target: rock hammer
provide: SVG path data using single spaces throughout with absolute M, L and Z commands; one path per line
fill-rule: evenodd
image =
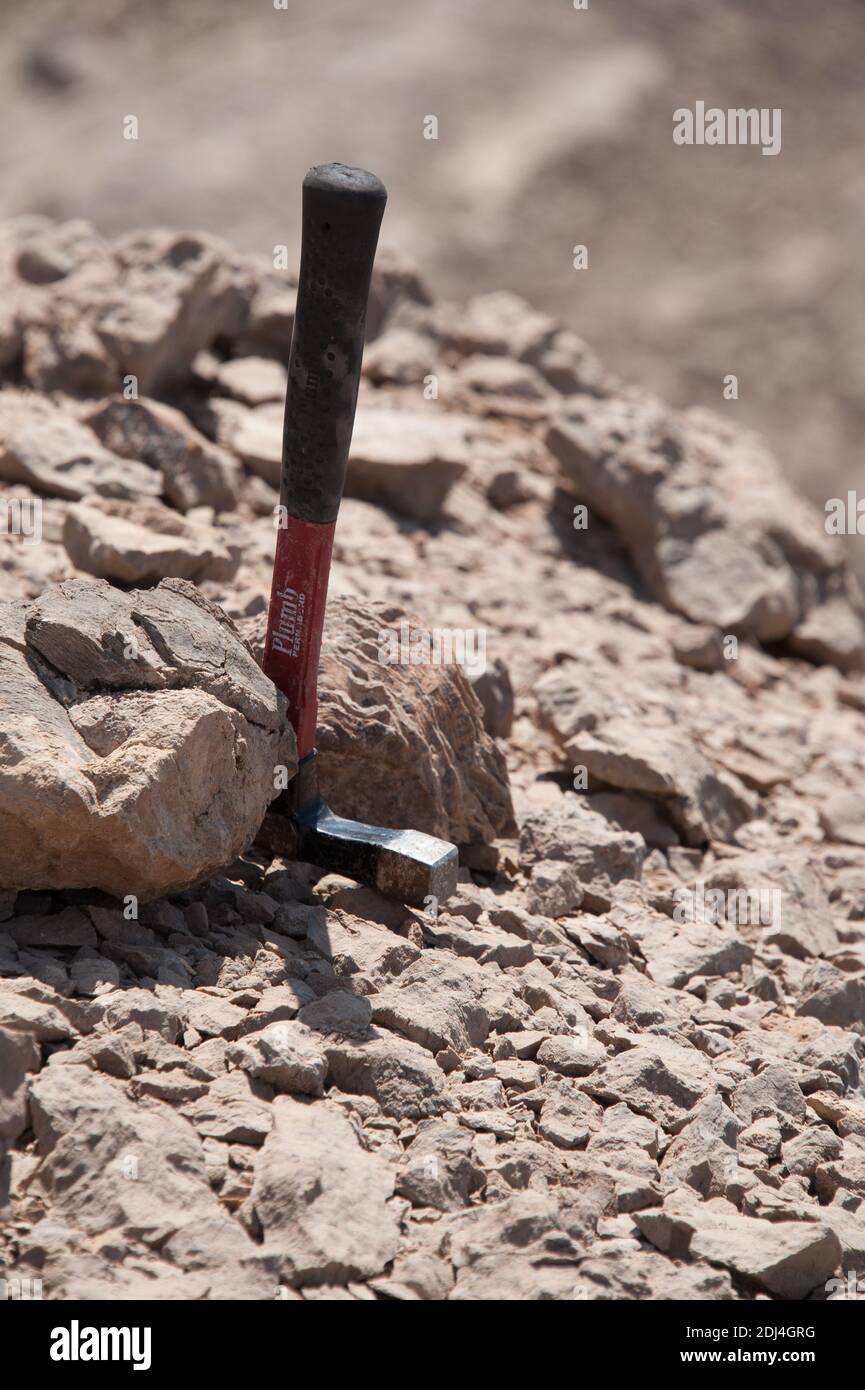
M 375 252 L 387 195 L 381 180 L 366 171 L 336 163 L 311 168 L 303 181 L 302 244 L 296 311 L 290 350 L 283 436 L 279 520 L 263 663 L 264 671 L 285 696 L 297 740 L 299 764 L 297 776 L 271 807 L 267 834 L 273 847 L 319 866 L 336 870 L 390 897 L 414 906 L 424 906 L 431 897 L 442 903 L 454 892 L 457 880 L 457 847 L 422 832 L 378 827 L 346 819 L 332 812 L 320 796 L 315 748 L 318 671 L 334 532 L 343 491 L 358 394 L 368 297 Z

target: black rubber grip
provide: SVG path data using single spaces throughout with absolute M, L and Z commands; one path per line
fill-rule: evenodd
M 335 163 L 311 168 L 304 179 L 301 261 L 296 311 L 289 362 L 283 437 L 281 501 L 290 515 L 307 522 L 328 523 L 336 519 L 342 495 L 360 377 L 369 286 L 387 191 L 379 179 L 366 171 Z

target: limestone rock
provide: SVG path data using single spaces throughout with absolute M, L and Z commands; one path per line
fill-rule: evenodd
M 802 980 L 802 998 L 797 1008 L 797 1014 L 820 1019 L 824 1023 L 844 1028 L 861 1023 L 865 1017 L 865 974 L 849 974 L 836 968 L 826 961 L 817 961 L 809 968 Z
M 496 291 L 474 296 L 467 302 L 463 309 L 448 316 L 444 326 L 443 337 L 463 354 L 511 355 L 520 361 L 532 361 L 552 345 L 557 328 L 554 320 L 535 309 L 520 296 L 507 291 Z
M 136 460 L 161 474 L 165 497 L 183 513 L 197 506 L 210 506 L 216 511 L 228 510 L 236 505 L 241 489 L 240 469 L 227 453 L 209 442 L 191 423 L 181 411 L 162 402 L 146 398 L 131 400 L 115 395 L 89 411 L 83 419 L 106 448 L 124 459 Z
M 246 1035 L 230 1054 L 233 1063 L 253 1077 L 274 1087 L 275 1091 L 314 1096 L 321 1095 L 327 1070 L 326 1060 L 309 1029 L 297 1021 L 273 1022 L 263 1029 Z
M 635 1110 L 668 1129 L 676 1130 L 686 1120 L 692 1108 L 710 1092 L 713 1081 L 710 1065 L 701 1052 L 668 1039 L 645 1037 L 636 1045 L 609 1058 L 582 1083 L 583 1090 L 605 1102 L 626 1102 Z
M 468 962 L 449 962 L 447 956 L 439 963 L 425 955 L 399 975 L 397 981 L 377 993 L 372 1000 L 373 1020 L 436 1053 L 450 1046 L 459 1052 L 484 1044 L 491 1022 L 483 1003 L 485 979 L 483 970 Z
M 104 255 L 107 248 L 90 223 L 81 219 L 57 224 L 48 223 L 33 233 L 17 254 L 15 267 L 19 276 L 31 284 L 44 285 L 64 279 L 84 264 L 91 257 Z
M 584 1148 L 590 1136 L 601 1124 L 603 1112 L 599 1106 L 575 1086 L 573 1082 L 564 1081 L 559 1083 L 547 1093 L 541 1107 L 538 1125 L 538 1134 L 560 1149 L 569 1150 Z
M 68 499 L 78 499 L 90 493 L 114 498 L 159 497 L 163 486 L 161 476 L 143 463 L 121 458 L 102 445 L 94 433 L 83 424 L 43 398 L 7 390 L 0 393 L 0 477 L 4 482 L 28 484 L 37 493 Z
M 38 1045 L 32 1034 L 3 1027 L 0 1031 L 0 1146 L 8 1146 L 27 1128 L 29 1123 L 29 1102 L 28 1095 L 30 1074 L 38 1071 L 41 1059 Z
M 804 1096 L 799 1085 L 796 1071 L 791 1064 L 783 1062 L 775 1062 L 766 1066 L 737 1087 L 731 1101 L 732 1108 L 737 1117 L 746 1124 L 750 1124 L 757 1118 L 773 1113 L 781 1122 L 785 1139 L 803 1122 L 806 1111 Z
M 216 380 L 218 385 L 225 393 L 249 406 L 256 406 L 272 401 L 284 401 L 287 387 L 287 372 L 285 367 L 271 359 L 253 356 L 237 357 L 223 364 L 217 369 Z
M 425 411 L 387 411 L 368 407 L 359 411 L 350 448 L 346 489 L 347 495 L 373 502 L 420 521 L 429 521 L 437 517 L 452 486 L 465 473 L 468 466 L 468 428 L 472 421 L 467 418 L 429 408 Z
M 715 1265 L 723 1266 L 780 1298 L 801 1299 L 824 1284 L 840 1263 L 841 1245 L 835 1233 L 820 1221 L 768 1221 L 740 1215 L 732 1204 L 719 1197 L 702 1204 L 677 1202 L 674 1196 L 661 1210 L 637 1213 L 635 1219 L 644 1235 L 663 1251 L 681 1257 L 687 1254 Z
M 263 1082 L 257 1080 L 242 1069 L 218 1076 L 209 1086 L 205 1095 L 193 1099 L 183 1107 L 183 1113 L 191 1122 L 200 1136 L 230 1144 L 261 1146 L 270 1133 L 273 1125 L 274 1110 L 269 1103 L 274 1092 Z
M 47 339 L 31 357 L 29 371 L 34 383 L 47 390 L 63 373 L 74 349 L 69 337 L 73 326 L 93 340 L 94 366 L 86 383 L 95 395 L 108 379 L 116 390 L 126 375 L 135 376 L 140 394 L 150 395 L 185 379 L 197 352 L 221 336 L 237 331 L 242 325 L 249 293 L 241 269 L 229 249 L 216 240 L 199 234 L 157 232 L 133 233 L 114 245 L 112 256 L 98 277 L 86 264 L 64 279 L 52 299 L 47 317 Z M 104 360 L 101 373 L 96 370 L 100 349 Z M 118 293 L 121 276 L 124 290 Z
M 48 591 L 28 609 L 6 605 L 0 649 L 9 744 L 17 756 L 4 764 L 0 846 L 0 884 L 18 887 L 100 887 L 117 895 L 151 896 L 195 882 L 233 859 L 253 838 L 274 791 L 274 764 L 294 767 L 293 738 L 286 728 L 282 698 L 264 678 L 227 619 L 186 583 L 175 579 L 151 591 L 122 593 L 103 583 L 71 581 Z
M 126 1098 L 120 1084 L 81 1068 L 46 1068 L 31 1085 L 34 1130 L 43 1161 L 39 1170 L 40 1183 L 60 1212 L 86 1235 L 121 1234 L 156 1245 L 195 1219 L 219 1217 L 220 1208 L 206 1181 L 203 1151 L 192 1127 L 169 1107 L 153 1101 L 145 1108 Z
M 487 665 L 479 674 L 469 673 L 472 687 L 482 705 L 484 726 L 487 732 L 497 737 L 506 738 L 510 735 L 514 719 L 515 697 L 507 666 L 499 657 Z
M 460 1301 L 496 1299 L 527 1301 L 573 1298 L 577 1296 L 579 1254 L 575 1244 L 562 1228 L 560 1213 L 552 1197 L 533 1192 L 516 1193 L 504 1201 L 486 1205 L 447 1218 L 447 1247 L 458 1278 L 450 1299 Z
M 729 1273 L 698 1261 L 678 1265 L 655 1252 L 605 1251 L 581 1261 L 579 1273 L 579 1298 L 591 1301 L 606 1301 L 629 1302 L 633 1300 L 728 1301 L 736 1297 Z
M 527 816 L 521 827 L 520 844 L 525 862 L 534 866 L 532 880 L 535 896 L 535 910 L 554 916 L 562 916 L 578 908 L 586 892 L 608 906 L 613 886 L 624 880 L 639 878 L 646 851 L 645 843 L 639 834 L 620 830 L 592 808 L 590 800 L 567 794 L 558 806 Z M 553 873 L 554 865 L 564 866 L 583 891 L 574 891 L 576 885 L 562 882 L 562 872 Z M 546 887 L 539 892 L 538 881 L 541 877 Z M 562 889 L 567 890 L 567 897 L 559 896 Z
M 440 1115 L 449 1108 L 443 1073 L 428 1052 L 418 1044 L 383 1031 L 369 1039 L 360 1041 L 329 1039 L 324 1044 L 330 1082 L 349 1094 L 374 1098 L 384 1114 L 398 1119 L 420 1119 Z
M 603 1045 L 591 1038 L 571 1037 L 564 1035 L 557 1035 L 544 1040 L 536 1055 L 538 1063 L 563 1076 L 586 1076 L 607 1057 Z
M 829 838 L 851 844 L 865 846 L 865 799 L 861 792 L 851 790 L 837 793 L 827 798 L 820 810 L 821 824 Z
M 711 1095 L 697 1105 L 689 1121 L 668 1146 L 661 1162 L 661 1176 L 664 1187 L 669 1189 L 687 1185 L 705 1197 L 724 1195 L 730 1182 L 736 1177 L 738 1165 L 737 1138 L 743 1126 L 719 1095 Z
M 272 402 L 253 409 L 231 399 L 213 397 L 208 403 L 208 416 L 219 445 L 237 455 L 250 471 L 275 488 L 279 487 L 282 464 L 282 439 L 283 407 Z
M 513 831 L 513 817 L 504 756 L 482 728 L 480 710 L 462 669 L 455 665 L 407 665 L 381 661 L 381 654 L 390 655 L 390 637 L 398 639 L 400 623 L 415 622 L 400 610 L 383 604 L 364 604 L 347 597 L 329 602 L 321 662 L 318 737 L 320 778 L 323 795 L 340 813 L 354 819 L 395 828 L 413 828 L 460 843 L 483 843 Z
M 650 976 L 661 984 L 675 988 L 684 988 L 694 977 L 725 975 L 738 971 L 753 958 L 753 947 L 735 931 L 726 931 L 716 925 L 685 925 L 678 931 L 667 934 L 653 933 L 639 939 L 640 948 L 647 961 Z
M 751 634 L 760 640 L 791 638 L 798 627 L 801 642 L 809 640 L 801 625 L 826 597 L 841 607 L 851 634 L 841 642 L 832 642 L 840 623 L 822 624 L 822 651 L 813 655 L 848 669 L 865 663 L 865 630 L 861 598 L 840 594 L 843 573 L 841 552 L 803 501 L 789 490 L 776 463 L 751 435 L 740 433 L 707 411 L 673 412 L 650 396 L 633 392 L 630 397 L 597 401 L 587 396 L 570 398 L 566 412 L 550 426 L 547 442 L 581 499 L 619 530 L 642 574 L 660 601 L 697 623 L 712 622 L 728 632 Z
M 417 1134 L 400 1162 L 395 1190 L 417 1207 L 431 1207 L 441 1211 L 452 1211 L 468 1205 L 470 1193 L 483 1184 L 483 1170 L 473 1158 L 473 1140 L 469 1130 L 444 1120 L 426 1120 L 419 1125 Z
M 713 761 L 695 744 L 695 725 L 699 728 L 700 716 L 695 705 L 705 701 L 706 691 L 695 692 L 696 700 L 683 700 L 676 666 L 655 659 L 652 669 L 658 683 L 652 695 L 637 681 L 624 682 L 614 663 L 606 663 L 601 652 L 582 662 L 568 661 L 550 668 L 535 686 L 541 722 L 554 734 L 570 769 L 582 768 L 586 776 L 612 788 L 652 799 L 691 845 L 700 845 L 709 839 L 732 840 L 740 826 L 754 816 L 757 804 L 736 776 Z M 645 669 L 645 654 L 636 643 L 633 658 Z
M 830 954 L 837 948 L 838 936 L 819 866 L 804 853 L 783 855 L 759 854 L 738 855 L 722 860 L 705 875 L 705 889 L 721 889 L 726 895 L 755 894 L 769 895 L 765 922 L 760 918 L 760 934 L 765 945 L 801 959 Z
M 392 1210 L 386 1205 L 393 1191 L 393 1173 L 381 1159 L 362 1150 L 347 1119 L 321 1106 L 313 1107 L 288 1097 L 277 1097 L 273 1104 L 275 1125 L 263 1148 L 257 1164 L 251 1202 L 266 1238 L 281 1251 L 294 1285 L 339 1284 L 377 1274 L 394 1258 L 398 1242 L 398 1226 Z
M 212 527 L 190 522 L 155 500 L 128 501 L 92 498 L 69 507 L 64 524 L 63 539 L 69 558 L 77 568 L 97 577 L 127 584 L 153 584 L 164 578 L 174 577 L 196 581 L 232 579 L 240 562 L 240 549 L 225 541 L 221 533 Z
M 396 327 L 386 330 L 365 348 L 363 363 L 364 375 L 378 384 L 387 383 L 402 385 L 421 385 L 425 377 L 434 371 L 436 360 L 435 344 L 430 337 L 413 329 Z

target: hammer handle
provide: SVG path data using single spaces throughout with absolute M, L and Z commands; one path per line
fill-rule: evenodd
M 312 168 L 304 179 L 301 263 L 296 311 L 289 361 L 284 427 L 279 521 L 263 670 L 287 697 L 289 717 L 295 730 L 299 757 L 304 758 L 314 750 L 317 713 L 317 680 L 333 535 L 343 489 L 360 377 L 367 303 L 379 228 L 387 196 L 381 181 L 365 171 L 334 164 Z
M 281 502 L 291 517 L 324 525 L 335 521 L 341 501 L 359 386 L 368 295 L 380 224 L 387 196 L 384 185 L 371 173 L 337 164 L 312 168 L 304 178 L 301 262 L 284 422 Z

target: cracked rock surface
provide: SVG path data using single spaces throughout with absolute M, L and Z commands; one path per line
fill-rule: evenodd
M 0 883 L 20 888 L 99 888 L 119 896 L 149 897 L 186 886 L 221 867 L 252 841 L 274 794 L 274 765 L 296 766 L 293 734 L 285 719 L 284 700 L 259 670 L 231 623 L 189 583 L 168 580 L 154 589 L 125 593 L 106 584 L 74 579 L 48 588 L 34 603 L 6 603 L 0 616 L 0 670 L 2 674 L 3 761 L 0 770 Z
M 409 271 L 383 258 L 376 272 L 354 473 L 336 531 L 319 734 L 326 791 L 339 812 L 451 836 L 462 846 L 459 888 L 451 901 L 413 912 L 319 866 L 273 857 L 253 840 L 273 790 L 273 765 L 293 766 L 278 698 L 252 655 L 270 587 L 281 381 L 293 311 L 293 286 L 269 267 L 203 236 L 150 231 L 108 242 L 85 224 L 57 227 L 4 229 L 4 301 L 12 307 L 0 391 L 0 471 L 4 502 L 42 501 L 42 538 L 3 537 L 0 680 L 0 904 L 0 1273 L 42 1279 L 45 1298 L 446 1300 L 821 1299 L 865 1258 L 865 862 L 860 799 L 865 753 L 862 601 L 818 515 L 793 494 L 765 450 L 726 417 L 678 411 L 612 381 L 579 338 L 510 294 L 441 305 Z M 380 659 L 381 643 L 404 622 L 413 630 L 485 635 L 485 670 Z M 148 539 L 109 526 L 104 544 L 136 561 L 171 550 L 196 578 L 99 579 L 91 569 L 112 517 Z M 171 530 L 145 524 L 168 511 Z

